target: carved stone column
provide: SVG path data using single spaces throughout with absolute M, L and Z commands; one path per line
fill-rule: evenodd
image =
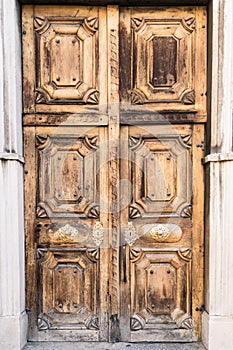
M 232 120 L 233 98 L 232 94 L 233 88 L 232 79 L 233 73 L 232 69 L 233 65 L 233 2 L 226 0 L 213 0 L 210 5 L 209 21 L 210 25 L 209 68 L 209 87 L 208 91 L 209 101 L 209 143 L 210 147 L 204 160 L 206 171 L 207 186 L 206 199 L 206 269 L 205 310 L 203 317 L 203 341 L 208 350 L 229 350 L 233 348 L 233 276 L 232 272 L 233 262 L 232 248 L 233 244 L 233 214 L 232 209 L 233 185 Z
M 27 318 L 25 311 L 24 242 L 23 209 L 23 172 L 21 114 L 21 80 L 20 15 L 19 6 L 17 1 L 0 0 L 0 110 L 0 223 L 0 337 L 0 349 L 20 350 L 26 342 Z

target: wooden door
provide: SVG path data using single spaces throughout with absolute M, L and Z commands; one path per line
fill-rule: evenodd
M 206 117 L 206 15 L 204 7 L 164 8 L 134 7 L 32 6 L 23 6 L 23 80 L 25 169 L 25 200 L 27 271 L 27 305 L 29 313 L 29 340 L 144 341 L 195 341 L 200 339 L 200 322 L 203 297 L 203 172 L 201 163 L 204 147 L 204 132 Z

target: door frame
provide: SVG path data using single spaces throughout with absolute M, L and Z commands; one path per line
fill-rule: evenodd
M 228 207 L 227 198 L 218 196 L 225 186 L 221 185 L 216 193 L 211 192 L 211 199 L 208 193 L 219 181 L 219 174 L 225 175 L 226 179 L 231 180 L 232 156 L 227 158 L 227 154 L 231 154 L 232 144 L 231 95 L 225 94 L 225 90 L 231 88 L 231 70 L 232 48 L 228 44 L 233 35 L 232 26 L 226 15 L 232 10 L 232 4 L 227 4 L 227 0 L 221 2 L 210 0 L 208 4 L 209 12 L 209 44 L 208 49 L 209 55 L 208 88 L 208 113 L 209 117 L 207 145 L 207 153 L 211 153 L 206 159 L 207 166 L 206 177 L 207 190 L 206 195 L 206 220 L 210 214 L 213 222 L 206 221 L 206 235 L 207 239 L 206 250 L 206 304 L 203 319 L 203 343 L 211 350 L 219 348 L 218 334 L 224 333 L 224 340 L 225 348 L 233 346 L 230 330 L 233 322 L 230 316 L 231 310 L 224 308 L 226 300 L 221 298 L 232 286 L 232 281 L 227 279 L 227 273 L 223 274 L 225 286 L 220 289 L 214 288 L 221 279 L 221 270 L 232 265 L 233 259 L 230 249 L 230 229 L 226 230 L 226 239 L 222 247 L 226 265 L 224 267 L 220 255 L 215 255 L 218 251 L 216 242 L 218 230 L 215 229 L 216 223 L 221 226 L 226 222 L 232 226 L 232 216 Z M 4 50 L 0 45 L 0 59 L 2 68 L 0 74 L 3 78 L 1 82 L 1 89 L 5 94 L 0 106 L 4 108 L 6 117 L 3 122 L 6 128 L 1 128 L 0 134 L 7 145 L 2 149 L 0 159 L 6 168 L 4 182 L 0 184 L 1 192 L 7 200 L 2 204 L 5 217 L 12 217 L 13 212 L 16 220 L 10 225 L 5 220 L 1 222 L 1 239 L 2 247 L 0 253 L 4 262 L 1 267 L 1 272 L 14 282 L 14 284 L 1 284 L 1 295 L 0 300 L 4 307 L 1 313 L 0 322 L 0 336 L 1 342 L 5 347 L 14 346 L 21 349 L 26 342 L 27 326 L 24 286 L 24 218 L 22 209 L 23 191 L 22 127 L 18 120 L 22 110 L 21 99 L 21 79 L 20 30 L 20 7 L 17 0 L 14 1 L 3 3 L 4 20 L 3 25 L 3 36 Z M 207 1 L 177 1 L 177 5 L 204 5 Z M 214 202 L 221 199 L 224 209 L 215 208 Z M 216 270 L 219 271 L 214 282 L 210 277 Z M 5 337 L 6 329 L 10 330 L 12 337 Z M 222 59 L 222 50 L 229 53 Z M 40 3 L 44 1 L 26 1 L 21 2 Z M 223 155 L 221 159 L 213 155 L 217 153 Z M 13 42 L 8 38 L 12 35 L 16 37 Z M 225 159 L 225 161 L 219 169 L 219 162 Z M 221 143 L 224 131 L 225 142 Z M 8 82 L 7 87 L 4 83 L 6 77 Z M 217 104 L 216 95 L 221 103 Z M 224 90 L 222 88 L 222 80 L 224 80 Z M 218 220 L 213 216 L 218 213 Z M 55 0 L 54 4 L 63 2 Z M 154 5 L 162 2 L 154 1 Z M 169 6 L 169 0 L 165 3 Z

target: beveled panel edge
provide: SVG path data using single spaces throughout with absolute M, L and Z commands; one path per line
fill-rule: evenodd
M 93 126 L 97 125 L 100 126 L 104 126 L 108 125 L 108 116 L 104 114 L 84 113 L 79 113 L 75 114 L 65 113 L 64 114 L 60 113 L 59 114 L 53 113 L 49 114 L 45 113 L 40 114 L 24 114 L 23 119 L 23 125 L 26 126 L 61 126 L 59 125 L 66 126 L 89 126 L 87 125 Z
M 138 112 L 130 111 L 128 112 L 122 112 L 120 116 L 120 123 L 123 125 L 139 125 L 143 124 L 168 123 L 175 123 L 179 124 L 192 123 L 207 123 L 207 115 L 205 114 L 200 115 L 195 111 L 157 111 L 148 113 L 146 112 Z

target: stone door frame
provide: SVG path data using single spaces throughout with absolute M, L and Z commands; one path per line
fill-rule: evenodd
M 206 171 L 206 238 L 205 305 L 203 315 L 203 342 L 207 349 L 212 350 L 222 349 L 229 350 L 233 348 L 233 298 L 232 294 L 233 276 L 231 269 L 233 264 L 233 256 L 232 252 L 233 238 L 231 231 L 233 224 L 233 217 L 230 202 L 233 190 L 232 185 L 233 163 L 232 143 L 233 73 L 233 25 L 232 21 L 233 9 L 233 3 L 228 0 L 210 0 L 208 4 L 209 17 L 208 78 L 208 107 L 207 154 L 203 161 Z M 27 312 L 25 302 L 25 263 L 24 230 L 23 195 L 23 179 L 24 163 L 22 145 L 22 124 L 21 120 L 22 112 L 21 57 L 21 23 L 20 5 L 17 0 L 1 0 L 0 25 L 1 34 L 0 45 L 0 182 L 1 203 L 0 226 L 0 347 L 10 349 L 21 349 L 27 341 Z M 200 5 L 208 1 L 198 1 L 179 0 L 176 5 Z M 161 4 L 160 0 L 154 1 L 150 0 L 150 4 Z

